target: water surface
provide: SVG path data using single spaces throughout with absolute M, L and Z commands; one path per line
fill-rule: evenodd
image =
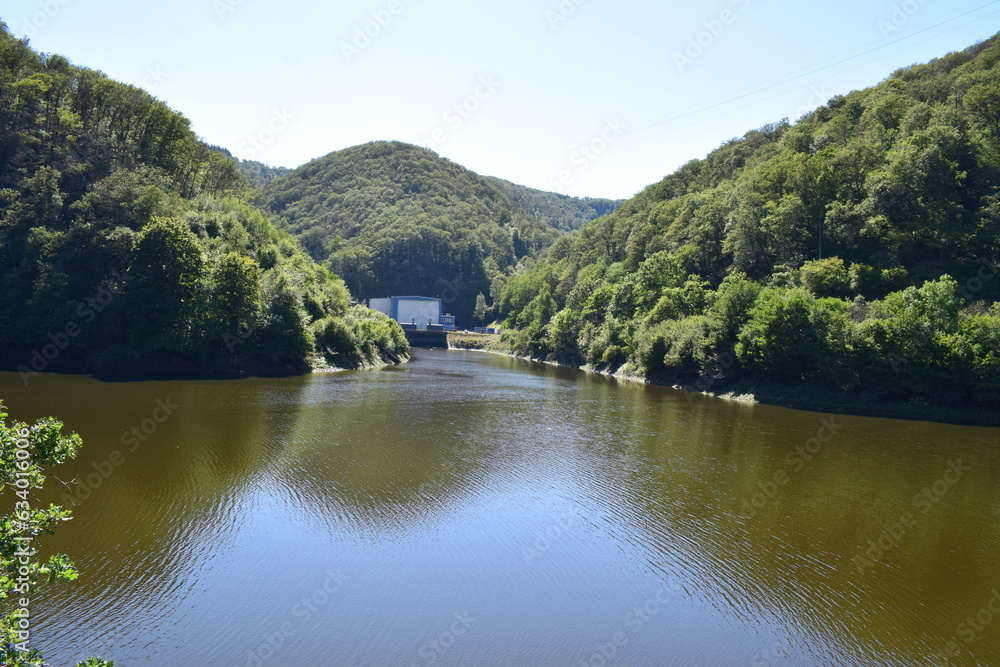
M 1000 664 L 1000 616 L 989 609 L 1000 584 L 1000 430 L 828 415 L 722 401 L 479 353 L 418 351 L 411 364 L 379 371 L 235 381 L 105 383 L 78 376 L 40 376 L 25 387 L 17 374 L 0 374 L 0 393 L 15 419 L 56 415 L 85 439 L 81 457 L 57 470 L 80 503 L 48 544 L 73 556 L 82 574 L 77 582 L 48 589 L 37 599 L 33 641 L 58 666 L 98 653 L 122 666 L 504 665 L 851 665 Z M 53 482 L 51 497 L 65 499 L 66 489 Z

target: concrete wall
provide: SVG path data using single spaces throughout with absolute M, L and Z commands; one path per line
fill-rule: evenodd
M 441 302 L 435 299 L 431 300 L 421 300 L 401 298 L 395 298 L 396 320 L 401 323 L 416 323 L 418 330 L 426 330 L 429 324 L 440 324 Z
M 374 298 L 369 300 L 368 307 L 379 312 L 381 312 L 387 315 L 391 315 L 392 298 Z
M 405 334 L 411 346 L 417 348 L 438 348 L 449 349 L 447 333 L 443 331 L 405 331 Z

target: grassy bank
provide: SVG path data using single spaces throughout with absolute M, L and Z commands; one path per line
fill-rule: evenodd
M 478 350 L 506 354 L 514 356 L 513 351 L 510 345 L 502 340 L 500 334 L 480 334 L 468 332 L 449 332 L 448 337 L 449 349 L 470 350 Z

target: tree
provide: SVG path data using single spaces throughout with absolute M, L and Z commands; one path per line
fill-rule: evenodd
M 213 272 L 214 287 L 210 307 L 210 313 L 221 335 L 241 336 L 252 328 L 263 309 L 261 271 L 255 260 L 231 251 L 221 259 Z
M 25 249 L 25 243 L 30 229 L 41 227 L 58 228 L 62 226 L 62 216 L 65 198 L 59 187 L 60 172 L 48 166 L 43 166 L 30 178 L 24 182 L 20 194 L 5 219 L 0 218 L 10 254 L 14 262 L 20 262 Z
M 485 326 L 485 320 L 490 311 L 489 306 L 488 308 L 484 294 L 479 293 L 476 298 L 476 302 L 474 310 L 474 316 L 479 322 L 481 326 Z
M 760 372 L 768 379 L 783 381 L 799 381 L 813 370 L 819 344 L 818 334 L 810 317 L 814 302 L 812 295 L 801 289 L 790 290 L 769 288 L 761 292 L 749 315 L 749 320 L 740 333 L 735 348 L 737 359 L 745 368 Z
M 1000 81 L 991 80 L 986 83 L 976 85 L 967 92 L 963 98 L 963 105 L 966 111 L 973 115 L 986 129 L 994 138 L 1000 138 Z
M 153 349 L 183 349 L 189 342 L 191 323 L 201 291 L 202 276 L 205 262 L 198 239 L 184 223 L 174 218 L 154 218 L 137 236 L 130 257 L 131 261 L 129 269 L 132 330 L 136 340 L 144 342 Z
M 1000 39 L 1000 35 L 975 47 L 928 64 L 900 70 L 878 86 L 834 98 L 790 127 L 786 122 L 752 131 L 685 165 L 610 212 L 556 241 L 547 253 L 522 260 L 501 286 L 497 304 L 516 350 L 555 358 L 575 340 L 587 364 L 682 378 L 697 369 L 704 377 L 822 384 L 838 391 L 870 392 L 893 400 L 911 398 L 938 403 L 1000 405 L 998 346 L 1000 195 Z M 540 322 L 550 316 L 542 339 Z
M 0 492 L 9 487 L 15 499 L 13 512 L 0 517 L 0 611 L 0 664 L 16 667 L 41 667 L 45 664 L 39 651 L 30 647 L 32 619 L 31 608 L 44 583 L 67 582 L 76 579 L 78 575 L 70 559 L 62 554 L 53 555 L 44 561 L 39 557 L 40 535 L 51 532 L 55 524 L 70 519 L 70 511 L 51 504 L 47 507 L 38 506 L 35 491 L 42 489 L 46 478 L 43 468 L 53 467 L 76 455 L 83 442 L 77 434 L 62 435 L 63 424 L 52 418 L 44 418 L 32 425 L 20 422 L 8 423 L 4 406 L 0 402 Z M 96 667 L 112 667 L 114 663 L 93 658 L 77 666 Z
M 858 348 L 863 360 L 862 381 L 884 390 L 910 392 L 932 396 L 949 392 L 955 375 L 961 375 L 961 371 L 952 367 L 949 351 L 949 339 L 958 332 L 960 299 L 957 294 L 957 281 L 946 275 L 935 281 L 928 281 L 919 288 L 911 286 L 902 291 L 889 294 L 884 300 L 872 304 L 869 317 L 862 323 L 859 334 Z
M 548 339 L 545 344 L 559 363 L 570 365 L 578 365 L 584 361 L 577 340 L 579 328 L 579 320 L 576 314 L 569 309 L 563 309 L 552 318 L 548 328 Z
M 820 297 L 830 296 L 835 297 L 846 297 L 850 295 L 851 287 L 850 274 L 843 260 L 837 256 L 806 262 L 800 267 L 800 275 L 802 282 L 815 296 Z
M 232 156 L 199 141 L 186 118 L 137 88 L 112 81 L 98 71 L 75 67 L 59 55 L 37 53 L 0 23 L 0 344 L 41 349 L 64 330 L 75 353 L 62 358 L 69 367 L 97 352 L 113 351 L 111 364 L 128 371 L 138 366 L 195 362 L 208 373 L 252 372 L 264 365 L 270 370 L 300 371 L 314 357 L 309 326 L 326 319 L 316 330 L 343 333 L 345 327 L 329 324 L 345 317 L 351 298 L 343 282 L 313 262 L 290 233 L 281 231 L 249 198 L 249 188 Z M 478 201 L 470 212 L 465 196 L 442 192 L 441 205 L 424 212 L 403 196 L 399 216 L 378 214 L 387 224 L 365 240 L 375 250 L 380 242 L 391 251 L 380 264 L 369 260 L 377 255 L 347 245 L 358 230 L 340 227 L 313 234 L 311 250 L 319 256 L 357 254 L 352 268 L 361 286 L 414 269 L 406 278 L 423 277 L 428 294 L 449 287 L 470 321 L 476 291 L 488 291 L 490 283 L 478 268 L 488 243 L 510 246 L 506 224 L 527 225 L 504 214 L 509 205 L 500 194 Z M 436 235 L 409 221 L 433 219 L 447 210 L 456 221 L 473 221 L 452 235 L 450 222 Z M 400 188 L 413 190 L 433 179 L 408 173 Z M 389 341 L 380 331 L 378 339 L 357 339 L 356 344 L 391 352 L 378 341 Z M 484 184 L 470 174 L 461 185 L 471 195 Z M 507 273 L 513 258 L 497 263 L 494 273 Z M 283 276 L 289 278 L 263 300 L 264 285 L 275 287 Z M 525 232 L 529 248 L 543 237 Z M 448 284 L 435 285 L 441 276 L 457 276 Z M 384 171 L 382 183 L 392 182 L 392 172 Z M 259 164 L 257 174 L 275 175 Z M 334 196 L 324 183 L 322 198 Z
M 314 339 L 309 327 L 308 314 L 303 306 L 302 289 L 294 277 L 283 271 L 271 273 L 264 287 L 265 299 L 268 305 L 266 316 L 267 325 L 262 333 L 262 346 L 275 358 L 303 362 L 314 349 Z

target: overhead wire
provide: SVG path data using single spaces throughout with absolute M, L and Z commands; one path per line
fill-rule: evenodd
M 643 124 L 627 130 L 624 135 L 633 139 L 618 145 L 628 145 L 666 134 L 752 106 L 760 101 L 752 102 L 727 110 L 723 113 L 701 118 L 693 122 L 670 128 L 665 131 L 639 137 L 637 133 L 717 108 L 770 91 L 776 88 L 874 53 L 893 46 L 899 46 L 917 36 L 997 4 L 1000 0 L 992 0 L 922 28 L 923 23 L 915 24 L 918 29 L 898 38 L 873 47 L 862 47 L 863 50 L 815 67 L 798 69 L 737 90 L 729 94 L 687 109 L 672 113 L 660 119 L 653 119 Z M 886 56 L 895 54 L 976 22 L 1000 12 L 998 10 L 930 36 L 926 39 L 910 44 L 837 72 L 842 73 L 857 69 Z M 580 148 L 578 143 L 526 159 L 523 164 L 561 155 Z M 977 2 L 969 2 L 956 8 L 960 10 Z
M 754 106 L 760 102 L 757 100 L 737 107 L 728 109 L 721 113 L 706 117 L 701 117 L 694 121 L 678 126 L 669 128 L 665 131 L 641 137 L 633 137 L 631 141 L 624 141 L 618 145 L 628 145 L 656 137 L 699 124 L 706 121 L 716 119 L 724 116 L 730 113 Z M 689 112 L 666 121 L 650 124 L 644 127 L 639 127 L 629 131 L 624 136 L 633 135 L 640 131 L 661 125 L 668 122 L 692 115 L 698 112 Z M 969 22 L 949 29 L 919 42 L 907 46 L 907 48 L 930 41 L 935 38 L 943 34 L 957 30 L 974 22 Z M 852 71 L 863 67 L 869 63 L 865 62 L 837 71 L 838 74 Z M 982 17 L 978 17 L 977 20 L 1000 13 L 999 9 Z M 887 55 L 903 51 L 905 49 L 899 49 Z M 820 104 L 825 103 L 827 100 L 821 100 Z M 757 93 L 752 93 L 746 96 L 751 96 Z M 794 121 L 798 119 L 790 119 Z M 801 76 L 796 78 L 802 78 Z M 789 79 L 786 83 L 792 79 Z M 763 92 L 762 90 L 757 92 Z

